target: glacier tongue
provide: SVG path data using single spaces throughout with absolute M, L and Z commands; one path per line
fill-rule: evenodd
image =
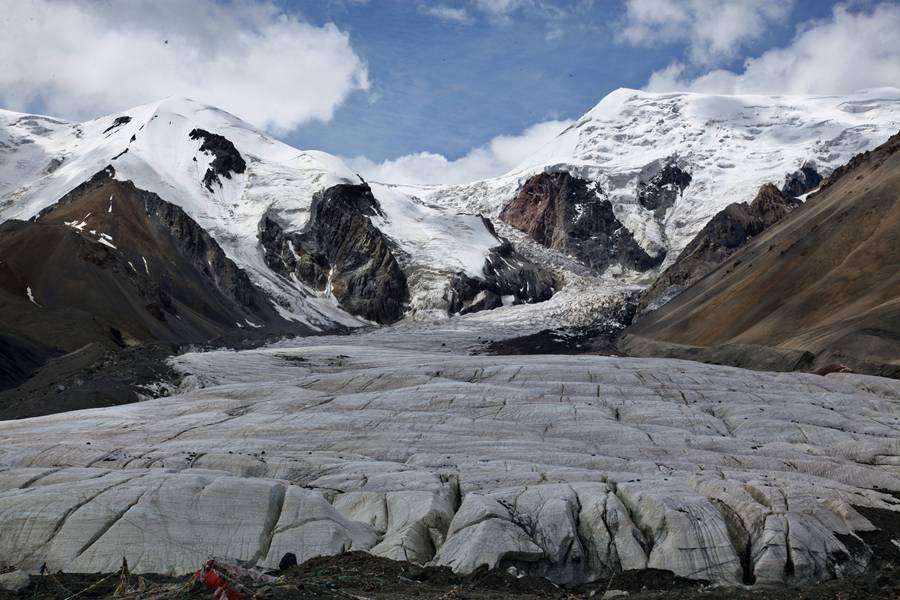
M 302 339 L 259 350 L 186 354 L 175 362 L 188 375 L 183 394 L 138 404 L 0 423 L 0 562 L 31 570 L 114 571 L 124 555 L 135 572 L 189 572 L 213 554 L 274 566 L 290 551 L 300 559 L 352 549 L 469 572 L 481 566 L 510 566 L 560 582 L 584 582 L 625 569 L 661 568 L 686 577 L 727 583 L 816 581 L 859 570 L 869 556 L 845 537 L 874 528 L 853 506 L 899 510 L 892 492 L 900 491 L 895 414 L 900 398 L 899 382 L 862 376 L 761 373 L 674 360 L 608 358 L 593 356 L 471 356 L 457 351 L 481 332 L 476 326 L 436 353 L 439 336 L 399 337 L 386 330 L 364 335 Z

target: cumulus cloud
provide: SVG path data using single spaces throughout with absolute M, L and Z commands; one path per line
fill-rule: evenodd
M 411 154 L 379 163 L 374 162 L 364 157 L 359 157 L 347 160 L 348 164 L 367 179 L 384 182 L 414 184 L 458 184 L 501 175 L 511 169 L 552 139 L 573 122 L 568 120 L 550 120 L 533 125 L 518 135 L 502 135 L 494 138 L 483 146 L 472 150 L 460 159 L 450 160 L 440 154 L 425 152 Z
M 210 0 L 142 0 L 131 2 L 76 2 L 69 0 L 0 0 L 0 54 L 5 58 L 0 73 L 0 106 L 22 110 L 37 104 L 52 114 L 73 118 L 95 116 L 171 95 L 182 95 L 223 108 L 263 128 L 283 133 L 312 120 L 327 121 L 349 94 L 369 87 L 366 63 L 353 50 L 348 35 L 332 24 L 317 27 L 278 10 L 274 4 L 245 2 L 241 0 L 221 3 Z
M 796 94 L 845 93 L 873 87 L 900 85 L 900 4 L 884 3 L 868 10 L 852 11 L 846 6 L 837 6 L 829 19 L 808 23 L 801 27 L 789 46 L 769 50 L 758 57 L 746 60 L 742 71 L 715 70 L 694 78 L 687 77 L 685 65 L 676 63 L 652 75 L 646 87 L 650 91 L 686 90 L 713 93 L 792 93 Z
M 745 44 L 759 38 L 774 24 L 785 19 L 790 12 L 793 0 L 627 0 L 625 16 L 619 36 L 620 40 L 633 45 L 648 46 L 672 43 L 686 43 L 690 61 L 701 64 L 710 64 L 719 60 L 733 58 Z
M 422 5 L 420 9 L 422 13 L 443 20 L 456 22 L 466 24 L 471 22 L 471 17 L 466 9 L 462 8 L 457 8 L 444 5 Z

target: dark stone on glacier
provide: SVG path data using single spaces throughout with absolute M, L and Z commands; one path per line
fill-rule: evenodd
M 211 192 L 213 183 L 221 184 L 220 176 L 230 180 L 232 173 L 239 174 L 246 171 L 246 163 L 232 142 L 223 136 L 209 132 L 195 127 L 189 134 L 190 139 L 195 140 L 199 139 L 203 140 L 199 150 L 213 155 L 214 159 L 204 175 L 203 184 Z
M 611 202 L 605 198 L 601 190 L 592 189 L 590 183 L 565 172 L 537 174 L 525 182 L 516 195 L 504 208 L 499 216 L 501 220 L 524 232 L 537 242 L 554 249 L 571 254 L 595 271 L 601 272 L 609 265 L 618 263 L 635 270 L 646 271 L 658 265 L 664 258 L 664 253 L 654 256 L 649 255 L 635 240 L 631 233 L 614 215 Z
M 368 185 L 341 184 L 314 194 L 308 223 L 301 232 L 286 232 L 273 214 L 267 214 L 260 224 L 260 239 L 265 251 L 265 259 L 268 267 L 287 277 L 293 275 L 312 288 L 323 291 L 329 288 L 342 307 L 351 313 L 379 323 L 391 323 L 401 318 L 409 296 L 407 278 L 394 254 L 393 242 L 371 222 L 370 217 L 382 212 Z

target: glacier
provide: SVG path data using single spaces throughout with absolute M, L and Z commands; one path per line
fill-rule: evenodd
M 626 569 L 663 568 L 685 577 L 735 585 L 805 583 L 861 572 L 872 556 L 862 539 L 875 529 L 865 510 L 900 511 L 900 384 L 896 381 L 849 374 L 763 373 L 676 360 L 589 356 L 487 356 L 479 353 L 485 342 L 551 328 L 587 324 L 622 294 L 646 287 L 657 272 L 639 273 L 614 265 L 597 274 L 567 255 L 541 246 L 500 221 L 494 227 L 527 258 L 554 271 L 561 285 L 549 300 L 449 318 L 434 309 L 447 273 L 478 275 L 498 238 L 477 215 L 495 219 L 523 181 L 537 173 L 564 170 L 589 181 L 613 203 L 615 214 L 649 253 L 667 252 L 664 269 L 713 214 L 732 202 L 749 201 L 764 182 L 781 183 L 787 175 L 810 163 L 823 174 L 900 130 L 900 90 L 887 88 L 840 96 L 723 96 L 618 90 L 518 167 L 498 178 L 456 186 L 404 186 L 372 181 L 371 189 L 385 211 L 372 220 L 421 270 L 407 320 L 378 329 L 343 311 L 332 299 L 273 273 L 265 264 L 258 238 L 259 219 L 274 212 L 288 229 L 306 225 L 313 194 L 337 183 L 356 183 L 360 178 L 333 155 L 291 148 L 223 111 L 177 97 L 81 124 L 0 110 L 0 220 L 31 218 L 90 176 L 114 163 L 117 176 L 184 208 L 288 315 L 325 331 L 335 326 L 356 327 L 358 333 L 289 339 L 256 350 L 192 352 L 171 359 L 184 378 L 176 395 L 134 404 L 0 423 L 0 562 L 28 570 L 115 571 L 125 555 L 134 572 L 183 573 L 195 570 L 208 556 L 225 556 L 274 567 L 288 551 L 300 559 L 352 550 L 472 572 L 482 566 L 509 566 L 562 583 L 588 582 Z M 691 182 L 663 216 L 640 205 L 636 190 L 669 163 L 691 172 Z M 199 128 L 232 141 L 247 166 L 207 188 L 203 180 L 214 159 L 189 133 Z
M 584 583 L 626 569 L 665 568 L 685 577 L 730 584 L 811 582 L 861 571 L 869 557 L 850 542 L 874 528 L 858 507 L 900 510 L 899 382 L 864 376 L 760 373 L 669 359 L 634 359 L 592 356 L 475 356 L 464 353 L 485 330 L 475 327 L 447 332 L 437 323 L 418 337 L 396 336 L 387 329 L 362 334 L 293 340 L 257 350 L 188 353 L 173 360 L 186 376 L 181 393 L 162 400 L 0 423 L 0 560 L 30 571 L 42 566 L 72 572 L 114 572 L 124 555 L 135 572 L 189 573 L 210 556 L 227 556 L 274 568 L 288 551 L 301 559 L 359 549 L 394 559 L 449 566 L 460 572 L 506 565 L 562 583 Z

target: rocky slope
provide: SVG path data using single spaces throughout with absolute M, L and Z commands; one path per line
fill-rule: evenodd
M 10 372 L 0 388 L 19 383 L 49 359 L 93 343 L 109 349 L 155 342 L 195 343 L 224 338 L 239 330 L 242 336 L 287 332 L 300 333 L 311 331 L 282 319 L 266 298 L 208 234 L 180 208 L 116 178 L 111 166 L 82 184 L 30 221 L 8 221 L 0 225 L 0 327 L 17 350 L 3 360 Z
M 732 203 L 751 202 L 762 185 L 772 183 L 787 190 L 788 195 L 802 195 L 815 187 L 815 178 L 826 175 L 858 153 L 876 147 L 900 128 L 900 89 L 884 88 L 842 96 L 727 96 L 691 93 L 651 93 L 627 89 L 615 90 L 559 136 L 502 177 L 464 185 L 414 190 L 429 202 L 497 218 L 536 175 L 563 172 L 581 180 L 610 202 L 614 218 L 625 227 L 624 236 L 631 237 L 650 257 L 666 256 L 658 270 L 668 268 L 711 218 Z M 627 279 L 647 286 L 655 273 L 641 275 L 641 264 L 635 270 L 630 252 L 621 260 L 611 259 L 607 268 Z M 500 234 L 509 235 L 509 228 L 500 227 Z
M 447 315 L 457 308 L 458 282 L 462 276 L 480 290 L 501 290 L 514 304 L 548 298 L 550 288 L 514 290 L 488 273 L 498 253 L 510 254 L 508 246 L 480 216 L 442 209 L 384 185 L 368 188 L 380 209 L 362 213 L 352 231 L 342 231 L 344 245 L 372 242 L 353 235 L 382 239 L 381 256 L 386 264 L 365 269 L 374 277 L 387 263 L 388 246 L 402 274 L 392 273 L 393 285 L 382 286 L 359 271 L 360 261 L 313 253 L 318 273 L 304 267 L 295 273 L 278 258 L 289 255 L 289 248 L 265 248 L 260 235 L 286 239 L 302 233 L 310 243 L 324 241 L 338 225 L 328 221 L 337 214 L 328 201 L 315 205 L 314 197 L 337 185 L 359 184 L 359 178 L 337 158 L 320 152 L 298 150 L 276 141 L 228 113 L 182 98 L 171 98 L 84 123 L 67 123 L 47 117 L 0 111 L 0 220 L 31 218 L 110 164 L 118 181 L 131 181 L 136 188 L 154 193 L 192 218 L 267 297 L 281 317 L 318 330 L 341 326 L 359 326 L 370 320 L 389 322 L 405 315 Z M 517 254 L 514 261 L 524 270 L 505 279 L 553 281 L 539 268 Z M 333 285 L 322 285 L 334 267 Z M 408 294 L 398 282 L 403 276 L 407 279 Z M 265 229 L 274 222 L 281 233 Z
M 310 222 L 315 195 L 335 185 L 357 185 L 360 179 L 337 158 L 320 152 L 297 150 L 274 140 L 228 113 L 181 98 L 171 98 L 84 123 L 66 123 L 53 118 L 0 111 L 0 219 L 29 219 L 111 163 L 117 176 L 179 207 L 220 245 L 227 256 L 264 292 L 281 316 L 317 330 L 404 318 L 429 319 L 461 312 L 544 300 L 568 287 L 582 302 L 562 298 L 550 312 L 569 311 L 569 321 L 580 321 L 581 305 L 627 288 L 649 285 L 659 269 L 670 266 L 687 243 L 728 203 L 749 201 L 763 182 L 783 183 L 793 193 L 806 188 L 854 153 L 883 141 L 900 123 L 900 91 L 885 88 L 846 96 L 786 97 L 651 94 L 630 90 L 616 90 L 556 139 L 502 178 L 461 186 L 433 188 L 370 184 L 369 189 L 380 208 L 365 217 L 385 242 L 404 277 L 393 271 L 386 286 L 353 272 L 331 274 L 344 287 L 327 285 L 332 263 L 319 255 L 293 274 L 290 247 L 263 248 L 266 224 L 277 224 L 273 238 L 316 237 Z M 499 220 L 502 212 L 526 232 L 542 223 L 542 243 Z M 363 269 L 378 277 L 391 264 L 383 250 L 383 264 Z M 540 210 L 524 209 L 529 197 Z M 494 221 L 495 230 L 479 213 Z
M 334 296 L 340 305 L 352 313 L 380 323 L 389 323 L 399 319 L 409 298 L 407 279 L 393 253 L 391 240 L 372 223 L 370 218 L 383 213 L 367 185 L 344 185 L 332 186 L 314 196 L 309 221 L 302 232 L 286 233 L 273 217 L 266 216 L 261 226 L 260 238 L 269 267 L 286 276 Z
M 286 233 L 273 217 L 266 216 L 261 226 L 260 238 L 270 269 L 334 297 L 342 307 L 357 315 L 378 323 L 391 323 L 403 318 L 410 300 L 410 279 L 422 273 L 421 259 L 404 251 L 402 246 L 376 226 L 376 222 L 388 218 L 368 185 L 344 185 L 334 186 L 314 195 L 309 222 L 301 232 Z M 551 273 L 520 256 L 508 241 L 494 237 L 498 245 L 488 251 L 479 276 L 474 276 L 462 271 L 445 277 L 437 283 L 445 288 L 442 297 L 431 308 L 441 306 L 449 314 L 466 313 L 529 302 L 539 302 L 549 299 L 554 291 L 555 280 Z M 491 222 L 483 219 L 481 225 L 489 236 L 496 236 Z M 428 273 L 433 279 L 435 274 L 431 268 Z
M 858 155 L 834 172 L 802 207 L 796 209 L 673 300 L 632 327 L 629 332 L 637 338 L 632 348 L 655 353 L 654 344 L 643 345 L 641 338 L 666 345 L 714 347 L 726 345 L 748 345 L 815 354 L 815 367 L 840 362 L 858 371 L 895 376 L 900 372 L 900 245 L 900 133 L 875 150 Z
M 672 265 L 659 275 L 650 287 L 641 295 L 639 310 L 654 310 L 674 297 L 681 291 L 710 272 L 750 240 L 764 231 L 803 203 L 799 200 L 787 195 L 771 184 L 765 184 L 751 203 L 733 203 L 715 215 L 685 248 Z M 795 191 L 803 188 L 788 186 Z
M 664 254 L 652 258 L 637 244 L 629 231 L 616 219 L 610 202 L 596 186 L 564 172 L 538 174 L 527 180 L 517 192 L 515 197 L 506 204 L 498 216 L 500 220 L 524 232 L 537 242 L 552 249 L 574 255 L 593 270 L 601 272 L 611 263 L 617 263 L 636 270 L 645 271 L 662 261 Z
M 314 339 L 253 351 L 188 354 L 177 360 L 193 389 L 178 396 L 128 406 L 0 423 L 0 563 L 34 571 L 45 563 L 51 571 L 111 572 L 127 557 L 133 572 L 189 572 L 211 555 L 275 566 L 290 552 L 297 560 L 354 549 L 401 560 L 447 566 L 466 574 L 485 564 L 572 583 L 604 578 L 627 569 L 661 568 L 687 578 L 756 586 L 817 581 L 860 572 L 871 559 L 876 525 L 866 515 L 897 510 L 896 410 L 900 397 L 897 381 L 851 375 L 778 375 L 671 360 L 560 356 L 510 357 L 470 356 L 420 338 L 399 337 L 400 348 L 387 330 L 368 335 Z

